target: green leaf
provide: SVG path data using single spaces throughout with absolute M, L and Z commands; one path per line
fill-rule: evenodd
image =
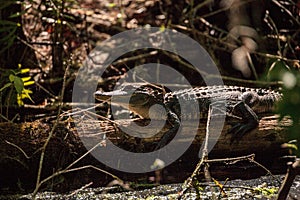
M 16 90 L 18 94 L 21 94 L 24 88 L 24 84 L 21 78 L 17 76 L 15 76 L 14 81 L 14 85 Z
M 11 83 L 7 83 L 0 89 L 0 93 L 1 92 L 5 89 L 11 86 L 13 84 Z
M 15 76 L 16 75 L 10 74 L 9 77 L 10 82 L 14 82 Z
M 33 104 L 34 102 L 30 96 L 29 94 L 33 92 L 32 91 L 28 89 L 24 89 L 23 92 L 26 96 L 26 97 L 30 99 Z
M 29 72 L 31 70 L 28 68 L 24 68 L 26 69 L 21 69 L 21 74 L 23 74 Z
M 30 80 L 32 78 L 30 77 L 22 77 L 22 79 L 24 83 Z
M 36 82 L 32 81 L 26 81 L 28 82 L 24 82 L 24 86 L 32 85 Z
M 20 11 L 22 12 L 18 12 L 13 14 L 8 17 L 10 18 L 15 18 L 20 16 L 26 13 L 26 11 Z
M 12 25 L 16 26 L 17 24 L 18 23 L 6 20 L 0 20 L 0 25 Z
M 30 94 L 34 93 L 33 92 L 33 91 L 29 89 L 25 89 L 24 88 L 23 93 Z
M 17 104 L 20 106 L 24 105 L 24 103 L 22 99 L 20 94 L 18 94 L 17 97 Z

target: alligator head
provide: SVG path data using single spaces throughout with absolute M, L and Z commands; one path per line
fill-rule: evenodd
M 142 118 L 146 119 L 150 119 L 149 108 L 156 104 L 159 104 L 163 106 L 163 98 L 165 93 L 163 89 L 159 86 L 151 84 L 147 84 L 143 83 L 140 84 L 136 83 L 132 84 L 126 83 L 117 89 L 113 91 L 108 92 L 96 91 L 94 94 L 96 99 L 100 101 L 110 102 L 117 105 L 127 109 L 133 112 L 138 115 Z

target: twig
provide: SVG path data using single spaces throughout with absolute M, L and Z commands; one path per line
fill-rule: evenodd
M 293 21 L 297 23 L 297 25 L 300 25 L 300 22 L 296 19 L 298 18 L 295 18 L 293 14 L 292 14 L 290 10 L 289 10 L 278 1 L 276 0 L 272 0 L 272 2 L 288 14 L 293 20 Z
M 36 186 L 33 192 L 33 199 L 35 199 L 37 193 L 41 185 L 40 178 L 41 180 L 41 175 L 42 171 L 43 163 L 45 155 L 46 147 L 47 147 L 49 142 L 52 137 L 55 130 L 58 125 L 60 120 L 59 116 L 61 112 L 62 108 L 61 103 L 59 107 L 58 106 L 58 111 L 57 118 L 51 130 L 50 131 L 48 136 L 42 148 L 39 165 L 37 176 Z M 66 80 L 70 65 L 68 64 L 65 71 L 63 79 L 63 82 L 61 94 L 59 100 L 61 102 L 63 101 L 63 97 L 65 92 Z
M 239 188 L 243 189 L 250 190 L 254 191 L 255 189 L 253 187 L 238 185 L 225 185 L 224 183 L 223 188 Z M 209 183 L 199 183 L 200 186 L 206 186 L 215 187 L 219 187 L 218 185 Z
M 89 183 L 78 189 L 72 192 L 71 194 L 67 195 L 67 197 L 70 197 L 78 193 L 88 187 L 92 185 L 94 183 L 92 182 Z
M 11 145 L 16 148 L 20 151 L 21 151 L 23 155 L 24 155 L 26 159 L 29 159 L 30 158 L 23 149 L 18 146 L 17 145 L 10 142 L 6 140 L 5 141 L 6 143 L 10 145 Z
M 65 170 L 68 170 L 69 169 L 78 162 L 91 152 L 99 146 L 101 146 L 101 143 L 97 143 L 97 144 L 84 154 L 80 157 L 65 168 Z
M 7 121 L 8 122 L 12 122 L 12 120 L 10 120 L 4 116 L 5 115 L 0 114 L 0 117 Z
M 65 168 L 65 170 L 61 170 L 54 173 L 50 176 L 46 178 L 41 181 L 39 187 L 46 182 L 59 175 L 67 173 L 76 171 L 86 169 L 91 168 L 104 173 L 109 175 L 115 179 L 120 180 L 118 181 L 123 182 L 120 178 L 106 171 L 92 165 L 85 165 L 87 166 L 77 167 L 79 168 L 74 168 L 66 170 Z M 33 193 L 32 195 L 33 197 L 34 198 L 36 194 Z
M 249 159 L 249 161 L 257 165 L 266 171 L 267 173 L 268 174 L 274 178 L 275 180 L 275 177 L 270 170 L 269 170 L 264 166 L 253 159 Z
M 210 103 L 208 114 L 206 130 L 205 141 L 203 150 L 202 154 L 203 160 L 205 164 L 204 165 L 204 174 L 206 182 L 211 182 L 212 180 L 212 178 L 209 169 L 209 165 L 206 161 L 208 160 L 208 142 L 210 135 L 210 123 L 212 118 L 212 114 L 214 110 L 212 109 L 214 109 Z M 215 192 L 213 187 L 210 187 L 210 190 L 212 195 L 212 199 L 216 199 Z
M 280 41 L 280 37 L 279 32 L 275 23 L 269 14 L 268 13 L 267 18 L 271 24 L 274 29 L 275 32 L 277 36 L 277 44 L 278 52 L 279 56 L 283 57 L 281 50 L 282 49 Z
M 246 53 L 248 63 L 249 63 L 251 70 L 255 78 L 255 80 L 258 80 L 259 78 L 254 65 L 252 61 L 251 56 L 249 52 Z
M 300 159 L 297 159 L 294 163 L 290 162 L 289 164 L 288 162 L 289 167 L 287 171 L 287 173 L 283 182 L 279 190 L 277 200 L 285 200 L 287 197 L 289 193 L 289 191 L 293 183 L 296 176 L 300 174 Z
M 111 64 L 113 65 L 118 65 L 126 63 L 130 61 L 142 60 L 140 59 L 145 58 L 153 56 L 158 54 L 158 51 L 156 50 L 154 51 L 152 51 L 148 53 L 140 54 L 142 55 L 132 56 L 127 58 L 119 59 L 116 61 Z
M 210 163 L 214 163 L 221 162 L 228 163 L 226 162 L 235 163 L 238 161 L 247 160 L 253 160 L 255 156 L 255 154 L 251 154 L 249 155 L 243 156 L 231 158 L 215 159 L 208 160 L 205 162 Z
M 57 100 L 58 99 L 57 96 L 56 96 L 53 94 L 48 90 L 40 84 L 37 82 L 35 82 L 36 85 L 45 92 L 52 97 Z
M 211 104 L 208 112 L 207 126 L 206 129 L 206 133 L 204 142 L 204 146 L 202 151 L 202 155 L 201 158 L 192 174 L 185 182 L 182 187 L 183 188 L 178 197 L 181 198 L 184 193 L 193 185 L 194 180 L 198 174 L 202 165 L 208 160 L 208 147 L 209 129 L 210 121 L 212 110 Z M 207 164 L 206 162 L 204 172 L 205 170 L 205 177 L 207 180 L 208 183 L 210 179 L 211 179 L 208 168 L 208 162 Z M 214 195 L 214 192 L 211 193 Z M 215 198 L 215 196 L 212 197 Z
M 94 109 L 92 108 L 97 107 L 97 105 L 95 106 L 95 103 L 82 103 L 70 102 L 66 102 L 64 103 L 57 103 L 41 105 L 38 105 L 24 104 L 24 108 L 32 109 L 37 110 L 48 110 L 46 111 L 58 110 L 58 107 L 61 106 L 63 108 L 70 108 L 78 106 L 83 106 L 81 107 L 88 106 L 94 106 L 94 107 L 86 109 Z M 79 112 L 84 112 L 83 110 Z

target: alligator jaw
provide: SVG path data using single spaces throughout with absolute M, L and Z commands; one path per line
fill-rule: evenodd
M 159 96 L 155 96 L 156 93 L 150 88 L 146 88 L 149 90 L 140 89 L 137 87 L 129 85 L 124 87 L 120 89 L 109 92 L 96 91 L 94 94 L 96 100 L 104 102 L 108 102 L 114 105 L 116 105 L 124 108 L 140 116 L 140 118 L 149 119 L 150 119 L 149 112 L 150 107 L 151 107 L 156 104 L 162 104 L 163 102 L 163 98 L 162 94 Z M 157 115 L 160 116 L 160 110 L 157 110 L 159 111 Z
M 148 101 L 148 96 L 147 94 L 146 99 L 144 98 L 139 98 L 142 96 L 133 94 L 132 95 L 132 91 L 128 92 L 121 89 L 117 90 L 116 90 L 108 92 L 96 91 L 94 94 L 95 98 L 100 101 L 105 102 L 109 102 L 114 105 L 119 106 L 120 106 L 133 112 L 140 116 L 142 118 L 149 118 L 148 114 L 149 106 L 151 105 L 147 105 Z
M 128 93 L 124 91 L 120 90 L 114 90 L 116 91 L 104 92 L 100 91 L 96 91 L 94 94 L 95 98 L 100 101 L 110 101 L 112 97 L 112 96 L 119 97 L 116 99 L 124 99 L 121 97 L 127 97 L 128 99 Z

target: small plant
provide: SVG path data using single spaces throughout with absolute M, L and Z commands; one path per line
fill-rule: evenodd
M 267 187 L 267 186 L 264 182 L 263 184 L 258 186 L 254 188 L 253 187 L 253 191 L 257 196 L 259 198 L 263 196 L 264 197 L 271 198 L 275 196 L 278 192 L 278 188 L 274 187 Z
M 24 104 L 23 100 L 27 98 L 33 101 L 30 96 L 30 94 L 33 94 L 31 90 L 25 87 L 34 84 L 34 81 L 28 76 L 24 77 L 20 77 L 23 75 L 29 72 L 30 68 L 21 69 L 20 63 L 18 69 L 14 70 L 3 70 L 3 74 L 1 74 L 1 78 L 0 85 L 1 86 L 0 91 L 1 101 L 5 104 L 1 104 L 8 107 L 17 103 L 19 107 L 20 106 L 24 105 Z

